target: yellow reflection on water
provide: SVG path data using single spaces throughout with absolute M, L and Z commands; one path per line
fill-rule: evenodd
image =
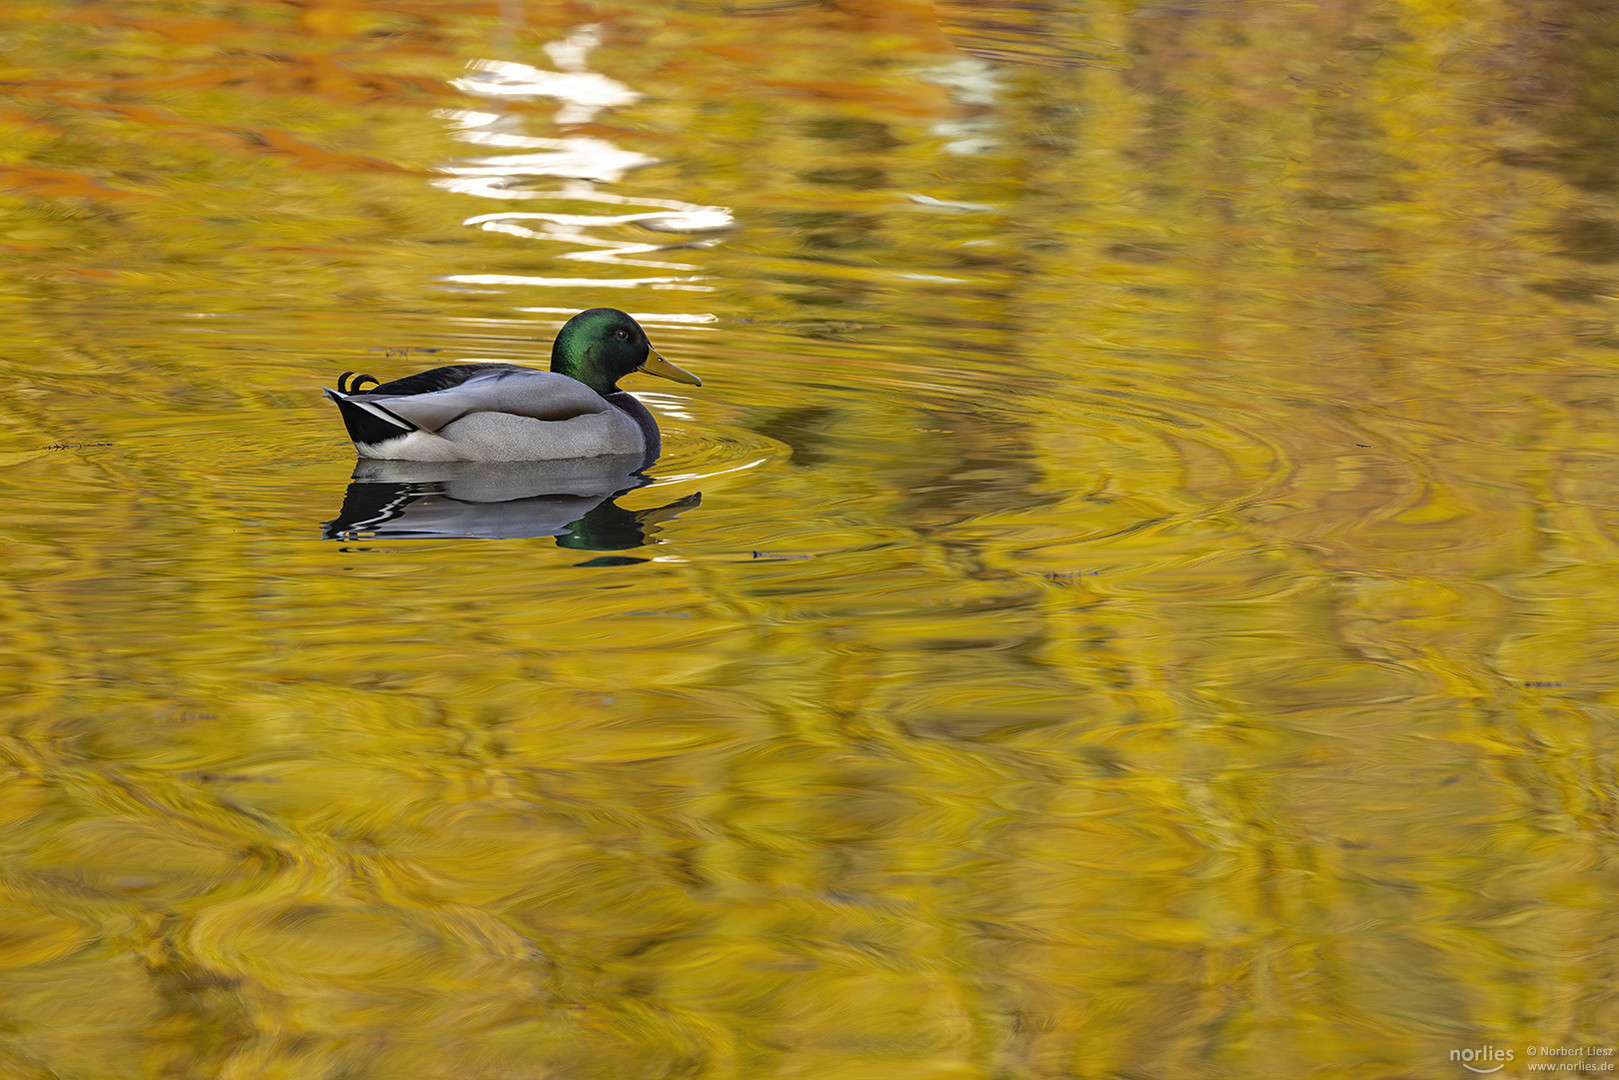
M 836 4 L 455 8 L 404 2 L 7 8 L 11 101 L 0 114 L 4 413 L 0 444 L 0 1075 L 276 1077 L 970 1077 L 1463 1076 L 1454 1051 L 1611 1043 L 1615 802 L 1613 347 L 1612 20 L 1577 4 L 1194 5 Z M 647 477 L 361 467 L 317 387 L 346 369 L 390 377 L 469 358 L 541 364 L 568 314 L 605 303 L 631 311 L 703 387 L 646 392 L 667 446 Z

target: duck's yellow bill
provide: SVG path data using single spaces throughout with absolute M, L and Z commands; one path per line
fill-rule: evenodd
M 701 380 L 695 375 L 665 360 L 653 350 L 649 349 L 646 359 L 636 370 L 666 378 L 679 383 L 696 386 L 701 386 Z

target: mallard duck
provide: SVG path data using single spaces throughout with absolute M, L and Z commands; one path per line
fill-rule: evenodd
M 462 364 L 440 367 L 386 383 L 367 375 L 339 377 L 337 390 L 322 388 L 336 404 L 358 453 L 365 458 L 420 461 L 532 461 L 634 454 L 648 462 L 660 452 L 662 440 L 652 415 L 636 398 L 616 386 L 620 378 L 637 370 L 698 387 L 700 379 L 657 355 L 637 321 L 620 310 L 598 307 L 575 315 L 562 328 L 553 344 L 550 372 L 508 364 Z

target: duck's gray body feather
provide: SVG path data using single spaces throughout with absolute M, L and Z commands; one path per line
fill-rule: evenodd
M 660 442 L 655 423 L 642 405 L 622 390 L 605 397 L 567 375 L 507 365 L 454 365 L 382 385 L 369 392 L 346 393 L 325 389 L 328 396 L 338 404 L 359 455 L 370 458 L 415 461 L 533 461 L 621 454 L 655 456 Z

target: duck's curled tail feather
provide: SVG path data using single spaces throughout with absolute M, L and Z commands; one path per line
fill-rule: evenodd
M 416 426 L 389 413 L 379 405 L 358 402 L 345 395 L 323 387 L 324 392 L 337 406 L 351 440 L 357 444 L 375 444 L 406 435 L 417 430 Z

